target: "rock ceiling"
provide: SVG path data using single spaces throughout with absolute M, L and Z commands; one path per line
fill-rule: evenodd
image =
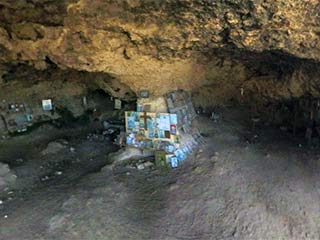
M 253 94 L 258 93 L 263 96 L 278 99 L 302 96 L 308 92 L 316 96 L 320 95 L 318 87 L 318 63 L 320 59 L 320 4 L 318 0 L 163 0 L 156 1 L 142 0 L 129 0 L 123 1 L 109 0 L 0 0 L 0 73 L 7 74 L 9 69 L 18 64 L 26 64 L 38 70 L 48 70 L 54 63 L 61 71 L 74 70 L 107 74 L 112 79 L 116 79 L 136 92 L 146 88 L 154 95 L 160 95 L 172 89 L 182 88 L 192 90 L 195 95 L 215 96 L 221 100 L 236 97 L 241 87 Z

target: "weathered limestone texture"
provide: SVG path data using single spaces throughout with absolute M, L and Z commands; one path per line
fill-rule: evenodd
M 251 99 L 257 95 L 273 99 L 283 99 L 302 96 L 307 93 L 319 96 L 318 81 L 312 75 L 312 71 L 317 71 L 320 58 L 319 22 L 320 3 L 316 0 L 267 0 L 263 1 L 249 0 L 196 0 L 149 1 L 135 0 L 116 1 L 110 0 L 66 0 L 56 1 L 22 0 L 18 1 L 0 0 L 0 64 L 14 64 L 23 63 L 43 70 L 54 64 L 63 69 L 73 69 L 81 71 L 106 73 L 113 79 L 129 87 L 136 93 L 144 89 L 149 90 L 152 96 L 160 96 L 172 90 L 181 89 L 193 91 L 197 102 L 204 105 L 242 98 Z M 98 79 L 97 84 L 116 95 L 124 97 L 127 91 L 110 87 L 111 79 L 108 83 Z M 239 96 L 240 88 L 244 88 L 244 96 Z M 311 87 L 306 87 L 306 82 L 311 82 Z M 6 74 L 5 70 L 0 70 L 1 75 Z

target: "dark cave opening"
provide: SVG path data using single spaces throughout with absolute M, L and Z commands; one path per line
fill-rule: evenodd
M 5 136 L 6 132 L 13 136 L 27 133 L 36 129 L 45 124 L 51 124 L 56 127 L 60 128 L 65 127 L 70 128 L 74 128 L 81 125 L 85 126 L 93 123 L 101 129 L 103 121 L 109 121 L 124 124 L 123 119 L 125 110 L 133 110 L 136 106 L 136 97 L 132 90 L 127 86 L 110 77 L 109 75 L 102 73 L 93 73 L 69 69 L 65 70 L 60 69 L 54 64 L 49 64 L 48 69 L 42 70 L 38 70 L 24 64 L 8 65 L 7 70 L 3 75 L 3 85 L 6 90 L 0 93 L 1 102 L 0 103 L 1 117 L 0 132 Z M 50 111 L 45 111 L 41 105 L 42 100 L 49 99 L 52 105 Z M 121 107 L 115 110 L 115 101 L 120 102 Z
M 319 147 L 320 134 L 319 130 L 320 118 L 320 111 L 319 104 L 320 100 L 319 75 L 319 63 L 312 60 L 299 58 L 281 51 L 272 51 L 256 52 L 230 48 L 226 49 L 216 49 L 205 54 L 210 58 L 218 56 L 219 61 L 217 61 L 215 66 L 231 72 L 229 77 L 220 82 L 215 80 L 213 83 L 208 83 L 204 86 L 192 91 L 194 103 L 199 112 L 204 112 L 209 118 L 211 114 L 217 113 L 224 108 L 232 107 L 244 109 L 244 115 L 238 117 L 246 119 L 246 125 L 251 129 L 253 125 L 257 130 L 261 131 L 265 128 L 271 127 L 281 132 L 285 133 L 288 140 L 293 139 L 313 147 Z M 244 77 L 238 76 L 231 71 L 239 65 L 242 65 L 245 70 Z

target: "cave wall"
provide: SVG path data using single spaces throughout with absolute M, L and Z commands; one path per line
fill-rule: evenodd
M 129 87 L 108 75 L 104 73 L 95 73 L 73 70 L 72 69 L 62 70 L 52 63 L 46 70 L 38 70 L 33 67 L 24 64 L 12 65 L 7 65 L 2 77 L 0 96 L 0 135 L 8 132 L 13 132 L 24 129 L 38 123 L 60 119 L 65 123 L 72 121 L 87 114 L 95 109 L 99 112 L 99 115 L 113 115 L 116 117 L 117 112 L 109 111 L 114 109 L 114 103 L 110 97 L 116 98 L 120 98 L 125 101 L 131 101 L 136 99 L 135 93 Z M 51 99 L 54 105 L 54 111 L 44 111 L 42 107 L 42 100 Z M 95 96 L 97 92 L 102 93 L 100 98 Z M 14 105 L 16 109 L 12 110 L 10 106 Z M 27 121 L 30 115 L 31 119 Z
M 249 105 L 254 102 L 257 104 L 263 104 L 267 102 L 277 102 L 294 100 L 308 96 L 315 98 L 320 98 L 320 79 L 319 62 L 296 58 L 290 55 L 286 55 L 280 52 L 266 52 L 262 53 L 247 52 L 243 53 L 222 53 L 223 56 L 229 54 L 230 58 L 223 58 L 220 53 L 220 66 L 211 66 L 211 69 L 207 71 L 206 80 L 205 84 L 193 90 L 193 97 L 196 105 L 210 106 L 237 103 Z
M 130 88 L 130 87 L 122 83 L 105 73 L 94 73 L 70 69 L 62 70 L 52 63 L 46 70 L 38 70 L 31 66 L 25 64 L 9 65 L 6 66 L 6 70 L 2 74 L 2 79 L 0 97 L 2 99 L 20 101 L 28 99 L 33 102 L 32 97 L 36 102 L 47 97 L 53 97 L 62 99 L 68 96 L 79 96 L 93 90 L 100 89 L 113 96 L 127 100 L 135 99 L 135 93 Z
M 124 97 L 127 91 L 119 93 L 112 89 L 120 89 L 124 86 L 129 86 L 132 91 L 137 93 L 141 90 L 149 90 L 152 96 L 160 96 L 171 90 L 180 89 L 192 91 L 195 103 L 199 105 L 222 104 L 231 100 L 250 102 L 254 100 L 281 100 L 308 94 L 318 96 L 318 63 L 320 56 L 319 26 L 320 22 L 319 15 L 320 5 L 317 0 L 258 0 L 221 0 L 217 1 L 205 0 L 194 1 L 190 0 L 153 1 L 133 0 L 118 1 L 110 0 L 70 0 L 56 1 L 22 0 L 16 1 L 0 0 L 0 73 L 5 72 L 3 64 L 26 64 L 40 70 L 49 69 L 52 62 L 60 69 L 99 73 L 105 73 L 122 87 L 109 89 L 110 84 L 98 77 L 93 77 L 83 84 L 97 83 L 114 95 Z M 55 85 L 59 86 L 59 81 L 54 80 L 51 87 Z M 74 90 L 81 88 L 82 81 Z

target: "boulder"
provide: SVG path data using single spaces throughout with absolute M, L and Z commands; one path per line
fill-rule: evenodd
M 42 155 L 46 155 L 59 153 L 61 151 L 67 148 L 68 142 L 65 140 L 61 139 L 49 143 L 45 149 L 41 152 Z
M 108 156 L 109 161 L 112 162 L 112 165 L 109 165 L 104 168 L 106 169 L 111 169 L 116 165 L 123 162 L 131 160 L 134 161 L 152 156 L 154 156 L 154 151 L 146 150 L 142 150 L 137 148 L 127 147 L 125 148 L 123 148 L 116 152 L 112 153 L 111 152 Z
M 8 164 L 2 163 L 0 163 L 0 191 L 1 191 L 8 187 L 13 185 L 15 183 L 17 176 L 11 172 L 9 167 Z
M 10 172 L 10 168 L 9 168 L 8 164 L 2 163 L 0 163 L 0 177 L 3 176 L 4 176 Z

